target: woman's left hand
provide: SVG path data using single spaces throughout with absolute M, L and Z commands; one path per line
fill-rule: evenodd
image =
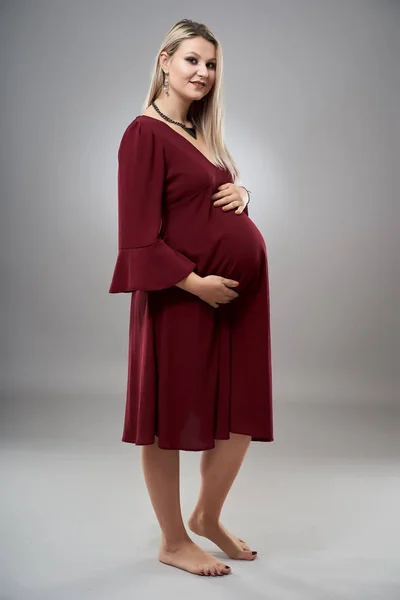
M 236 208 L 235 214 L 241 214 L 248 203 L 248 195 L 246 189 L 241 186 L 237 186 L 231 182 L 222 184 L 218 188 L 218 192 L 214 194 L 211 198 L 214 202 L 214 207 L 222 206 L 223 211 L 227 211 Z

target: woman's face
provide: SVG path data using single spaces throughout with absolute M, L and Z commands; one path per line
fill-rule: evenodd
M 169 75 L 169 85 L 179 94 L 191 100 L 200 100 L 209 93 L 215 81 L 216 73 L 216 61 L 215 46 L 210 42 L 201 37 L 196 37 L 190 39 L 184 40 L 166 65 Z M 198 85 L 191 83 L 197 81 L 201 81 L 205 85 Z

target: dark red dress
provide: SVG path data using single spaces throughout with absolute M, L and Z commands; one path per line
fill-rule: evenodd
M 127 391 L 125 418 L 122 441 L 141 445 L 152 444 L 157 434 L 160 448 L 196 451 L 214 448 L 214 439 L 229 439 L 229 432 L 251 435 L 253 441 L 273 442 L 272 388 L 269 291 L 266 246 L 260 231 L 249 217 L 247 209 L 240 215 L 214 206 L 211 197 L 222 183 L 232 182 L 230 171 L 215 166 L 187 139 L 164 122 L 146 115 L 138 115 L 126 129 L 119 148 L 118 193 L 118 255 L 109 293 L 131 292 Z M 193 271 L 202 277 L 212 274 L 234 279 L 241 283 L 235 289 L 240 297 L 217 308 L 175 285 Z

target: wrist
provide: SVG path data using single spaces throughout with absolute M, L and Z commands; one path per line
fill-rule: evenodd
M 186 291 L 195 295 L 197 295 L 199 289 L 203 278 L 197 274 L 193 271 L 183 280 L 174 285 Z
M 251 192 L 245 186 L 241 185 L 242 186 L 238 186 L 243 189 L 242 197 L 245 202 L 246 202 L 246 207 L 250 200 L 250 196 Z

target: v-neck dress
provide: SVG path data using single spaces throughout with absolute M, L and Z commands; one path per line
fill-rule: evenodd
M 233 182 L 230 172 L 213 164 L 196 146 L 166 123 L 146 115 L 139 115 L 129 125 L 123 134 L 118 153 L 118 252 L 109 293 L 131 293 L 129 329 L 126 405 L 122 441 L 140 445 L 153 444 L 157 435 L 159 448 L 198 451 L 214 448 L 216 439 L 229 439 L 230 432 L 249 435 L 253 441 L 273 442 L 272 383 L 269 287 L 266 245 L 261 233 L 249 216 L 247 208 L 239 215 L 214 206 L 211 197 L 223 183 Z M 235 290 L 239 296 L 227 304 L 214 308 L 197 296 L 175 286 L 193 271 L 200 276 L 216 275 L 240 281 Z

